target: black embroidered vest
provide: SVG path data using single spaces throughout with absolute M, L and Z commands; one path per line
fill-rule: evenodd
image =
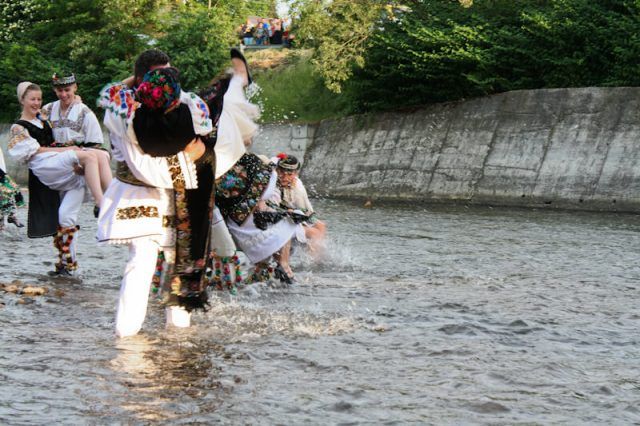
M 53 235 L 57 232 L 58 222 L 58 211 L 60 204 L 60 197 L 58 192 L 51 189 L 44 185 L 33 172 L 29 169 L 29 195 L 27 233 L 29 238 L 39 238 Z M 42 121 L 43 129 L 26 120 L 19 120 L 15 123 L 26 128 L 32 138 L 36 139 L 41 147 L 48 147 L 52 145 L 54 141 L 52 130 L 50 126 L 46 121 Z
M 26 128 L 32 138 L 36 139 L 41 147 L 49 147 L 55 142 L 53 135 L 52 129 L 47 121 L 41 121 L 43 125 L 43 128 L 40 128 L 32 123 L 28 121 L 24 120 L 19 120 L 15 123 Z

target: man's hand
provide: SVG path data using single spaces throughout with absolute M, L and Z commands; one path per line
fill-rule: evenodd
M 185 147 L 184 152 L 189 155 L 189 156 L 193 162 L 197 160 L 204 155 L 205 151 L 205 145 L 200 139 L 196 137 Z
M 132 89 L 135 83 L 135 76 L 131 76 L 123 80 L 123 84 Z

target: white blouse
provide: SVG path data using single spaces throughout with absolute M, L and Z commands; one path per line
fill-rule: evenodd
M 94 143 L 103 144 L 103 135 L 97 118 L 87 105 L 80 103 L 74 103 L 70 106 L 65 115 L 61 115 L 61 101 L 55 101 L 44 106 L 42 110 L 51 124 L 55 141 L 66 145 L 82 143 Z
M 303 210 L 306 213 L 311 213 L 314 211 L 309 199 L 306 189 L 300 179 L 296 177 L 295 181 L 291 188 L 283 188 L 283 196 L 284 200 L 291 208 Z
M 10 140 L 8 146 L 8 155 L 16 162 L 27 164 L 36 153 L 40 147 L 38 141 L 31 136 L 26 128 L 18 124 L 13 124 L 10 129 Z M 29 120 L 29 122 L 40 128 L 44 128 L 42 122 L 38 119 Z

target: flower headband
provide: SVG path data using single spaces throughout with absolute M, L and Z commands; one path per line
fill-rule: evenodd
M 74 73 L 59 73 L 57 72 L 52 75 L 52 85 L 56 87 L 65 86 L 70 85 L 76 83 L 76 79 Z
M 144 76 L 142 82 L 138 87 L 134 95 L 138 101 L 151 110 L 162 110 L 166 113 L 179 104 L 181 89 L 179 82 L 179 71 L 175 68 L 170 67 L 166 68 L 160 68 L 147 72 Z
M 289 171 L 296 171 L 300 168 L 300 164 L 296 157 L 292 155 L 289 155 L 285 153 L 279 153 L 277 156 L 278 160 L 277 167 L 284 170 Z

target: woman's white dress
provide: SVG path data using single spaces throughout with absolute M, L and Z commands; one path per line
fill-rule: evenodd
M 84 177 L 76 174 L 73 167 L 80 163 L 74 150 L 37 152 L 40 147 L 38 141 L 31 136 L 26 128 L 18 124 L 14 124 L 10 131 L 11 136 L 8 146 L 8 153 L 14 161 L 26 164 L 40 180 L 43 184 L 53 190 L 60 191 L 69 191 L 85 185 Z M 42 123 L 38 118 L 28 121 L 39 128 L 44 128 Z
M 250 140 L 257 132 L 259 127 L 254 121 L 259 117 L 260 112 L 259 107 L 247 100 L 244 93 L 246 78 L 238 74 L 234 74 L 229 82 L 229 86 L 224 96 L 223 108 L 218 123 L 217 141 L 215 146 L 216 162 L 215 178 L 217 179 L 228 171 L 246 152 L 244 141 Z

